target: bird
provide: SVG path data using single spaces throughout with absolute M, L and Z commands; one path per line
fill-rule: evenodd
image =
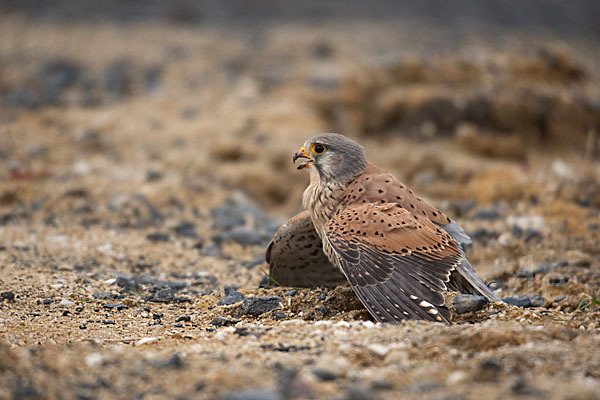
M 459 225 L 438 209 L 429 204 L 391 174 L 373 164 L 368 163 L 364 147 L 352 139 L 338 133 L 326 133 L 309 138 L 292 157 L 293 162 L 300 160 L 297 170 L 309 170 L 310 181 L 302 196 L 304 211 L 285 222 L 274 235 L 266 250 L 266 260 L 269 265 L 269 275 L 276 284 L 303 287 L 325 286 L 330 287 L 348 283 L 360 301 L 376 321 L 394 323 L 412 319 L 433 321 L 451 324 L 451 314 L 445 303 L 444 292 L 453 291 L 484 296 L 489 302 L 501 301 L 477 276 L 476 272 L 467 259 L 463 247 L 472 241 Z

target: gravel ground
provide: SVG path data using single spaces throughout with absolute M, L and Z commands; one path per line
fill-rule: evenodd
M 311 25 L 288 21 L 259 28 L 181 25 L 163 21 L 119 23 L 96 21 L 37 19 L 18 13 L 0 17 L 0 398 L 134 398 L 309 399 L 598 398 L 600 387 L 600 74 L 597 42 L 554 37 L 551 33 L 464 36 L 449 39 L 441 29 L 356 19 Z M 451 326 L 413 321 L 394 326 L 374 323 L 347 286 L 331 289 L 265 288 L 264 248 L 280 223 L 300 210 L 300 198 L 308 177 L 294 169 L 290 156 L 308 137 L 323 131 L 341 131 L 364 143 L 371 161 L 394 173 L 459 222 L 476 241 L 467 253 L 482 277 L 508 304 L 486 304 L 478 299 L 447 294 L 455 323 Z

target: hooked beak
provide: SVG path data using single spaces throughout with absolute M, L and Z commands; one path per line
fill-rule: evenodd
M 298 158 L 304 158 L 308 160 L 298 165 L 297 169 L 300 170 L 306 167 L 312 163 L 314 162 L 314 160 L 306 151 L 304 147 L 303 147 L 294 153 L 293 160 L 294 164 Z

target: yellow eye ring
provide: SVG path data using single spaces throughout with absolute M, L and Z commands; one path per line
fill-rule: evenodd
M 327 149 L 326 149 L 324 145 L 316 143 L 317 144 L 312 144 L 310 149 L 313 154 L 320 155 L 325 153 Z

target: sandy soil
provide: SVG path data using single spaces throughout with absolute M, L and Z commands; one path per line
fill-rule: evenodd
M 600 255 L 600 59 L 596 42 L 561 40 L 550 35 L 507 36 L 498 42 L 482 36 L 444 40 L 435 29 L 365 21 L 337 22 L 328 25 L 274 24 L 262 29 L 198 27 L 166 23 L 52 22 L 15 15 L 0 17 L 0 391 L 0 398 L 182 398 L 269 399 L 308 398 L 388 399 L 407 398 L 598 398 L 600 387 Z M 472 264 L 501 296 L 538 295 L 544 299 L 536 308 L 490 303 L 477 311 L 455 315 L 453 326 L 413 321 L 395 326 L 374 324 L 347 287 L 327 289 L 258 288 L 265 275 L 264 248 L 277 225 L 298 211 L 307 176 L 295 170 L 290 157 L 306 138 L 323 131 L 341 131 L 364 143 L 371 161 L 391 171 L 463 225 L 476 241 L 468 253 Z M 225 296 L 233 304 L 218 305 Z

